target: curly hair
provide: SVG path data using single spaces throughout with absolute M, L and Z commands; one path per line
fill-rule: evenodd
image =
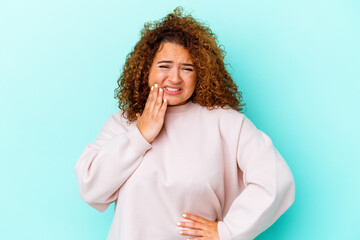
M 136 44 L 132 52 L 127 55 L 123 70 L 121 75 L 117 81 L 118 87 L 114 90 L 115 94 L 114 98 L 118 100 L 118 106 L 123 112 L 123 116 L 131 122 L 137 119 L 136 114 L 143 112 L 150 89 L 148 82 L 149 71 L 155 56 L 161 44 L 165 42 L 174 43 L 184 47 L 188 50 L 193 61 L 197 78 L 194 92 L 189 100 L 211 110 L 216 106 L 224 108 L 226 105 L 238 111 L 243 111 L 242 93 L 232 79 L 225 67 L 224 58 L 226 54 L 224 50 L 218 45 L 216 35 L 212 32 L 210 28 L 196 20 L 190 15 L 183 15 L 183 11 L 182 7 L 176 7 L 174 11 L 159 21 L 145 23 L 144 27 L 141 31 L 141 38 Z

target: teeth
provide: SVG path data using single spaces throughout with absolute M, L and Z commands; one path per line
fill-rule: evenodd
M 173 92 L 177 91 L 180 91 L 182 89 L 177 89 L 168 87 L 164 88 L 169 91 L 175 91 Z

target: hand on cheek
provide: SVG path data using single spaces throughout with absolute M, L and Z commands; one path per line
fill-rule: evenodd
M 136 126 L 137 126 L 140 132 L 146 140 L 150 143 L 155 139 L 161 130 L 163 125 L 166 111 L 167 107 L 167 101 L 164 97 L 164 91 L 156 84 L 152 86 L 146 103 L 142 115 L 137 114 L 138 117 Z

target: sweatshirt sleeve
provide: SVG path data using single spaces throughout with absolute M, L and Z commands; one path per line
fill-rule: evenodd
M 132 174 L 140 164 L 146 151 L 150 149 L 151 145 L 144 139 L 137 127 L 130 130 L 124 127 L 120 120 L 120 111 L 109 117 L 101 129 L 95 141 L 87 145 L 78 160 L 75 166 L 75 171 L 78 183 L 79 193 L 83 200 L 100 212 L 105 211 L 112 201 L 117 199 L 119 189 L 122 185 Z
M 294 201 L 295 195 L 295 188 L 293 176 L 287 164 L 280 154 L 275 148 L 270 138 L 264 133 L 256 128 L 250 120 L 244 116 L 241 129 L 237 150 L 237 163 L 243 174 L 244 190 L 236 197 L 222 221 L 218 221 L 218 229 L 220 240 L 246 240 L 253 239 L 271 225 L 291 206 Z

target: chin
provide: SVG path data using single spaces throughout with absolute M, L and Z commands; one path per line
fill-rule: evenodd
M 170 102 L 169 100 L 168 105 L 169 106 L 175 106 L 180 104 L 176 102 Z
M 185 101 L 170 101 L 169 99 L 168 104 L 168 106 L 173 106 L 182 105 L 186 103 L 188 101 L 183 102 Z

